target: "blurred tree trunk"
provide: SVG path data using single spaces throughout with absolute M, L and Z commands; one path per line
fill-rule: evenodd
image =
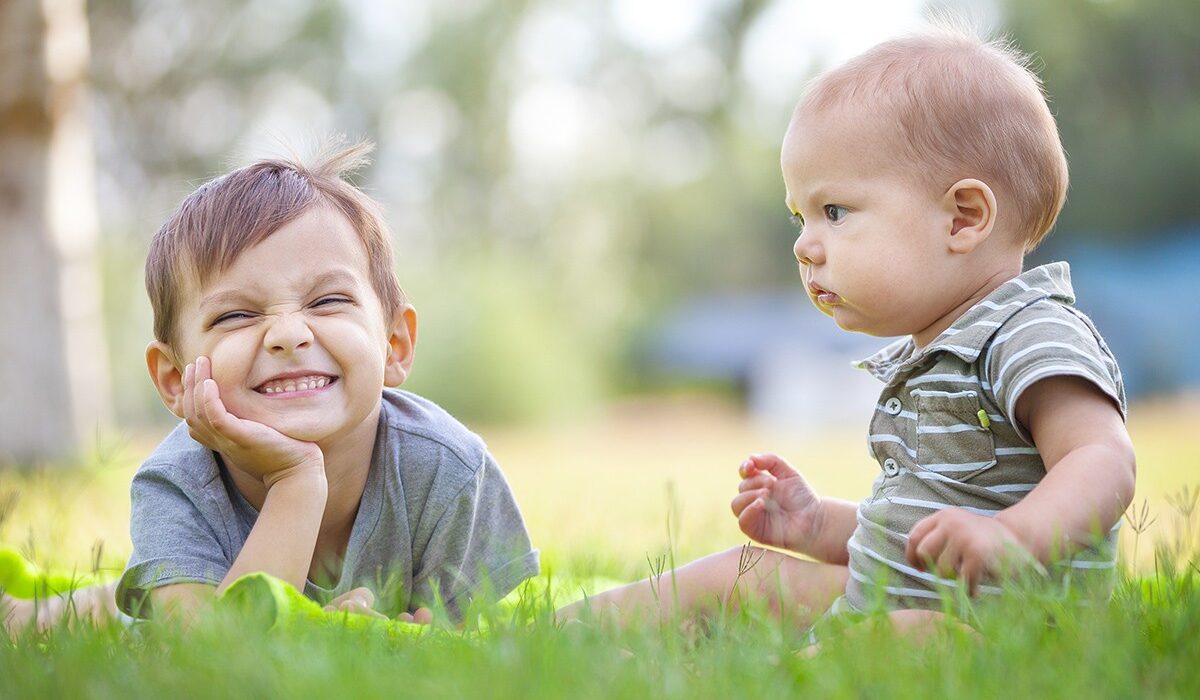
M 0 462 L 35 462 L 68 456 L 108 418 L 110 401 L 107 356 L 101 318 L 100 287 L 96 257 L 97 220 L 92 143 L 85 110 L 89 41 L 84 0 L 0 0 L 0 388 Z

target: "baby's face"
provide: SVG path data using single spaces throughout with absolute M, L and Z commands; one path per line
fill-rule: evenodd
M 366 250 L 346 217 L 324 206 L 314 206 L 255 246 L 243 252 L 229 268 L 198 289 L 191 288 L 185 294 L 179 318 L 179 362 L 193 362 L 200 354 L 209 357 L 220 395 L 228 411 L 241 418 L 263 423 L 293 438 L 320 443 L 342 437 L 376 419 L 393 337 L 378 297 L 370 284 Z
M 948 256 L 942 236 L 953 220 L 937 193 L 921 183 L 916 175 L 904 173 L 914 167 L 879 132 L 871 117 L 852 109 L 838 108 L 813 114 L 796 112 L 785 138 L 781 157 L 788 205 L 802 229 L 794 247 L 804 285 L 816 307 L 833 318 L 841 328 L 881 336 L 911 335 L 929 327 L 949 310 L 945 302 L 953 297 Z

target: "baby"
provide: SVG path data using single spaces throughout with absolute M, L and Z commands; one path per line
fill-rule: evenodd
M 869 448 L 880 469 L 870 496 L 857 504 L 818 496 L 789 463 L 774 455 L 753 455 L 740 466 L 741 484 L 731 506 L 744 533 L 761 544 L 810 556 L 813 562 L 768 549 L 749 558 L 758 565 L 739 578 L 745 559 L 739 548 L 698 560 L 676 571 L 674 587 L 640 582 L 592 598 L 590 603 L 628 615 L 637 607 L 699 609 L 729 595 L 759 595 L 775 609 L 812 621 L 825 611 L 865 611 L 882 605 L 900 626 L 932 616 L 944 599 L 998 594 L 1001 574 L 1018 569 L 1042 571 L 1064 587 L 1109 590 L 1114 579 L 1116 527 L 1134 492 L 1135 459 L 1125 424 L 1124 390 L 1117 363 L 1089 319 L 1075 308 L 1068 266 L 1061 262 L 1023 271 L 1023 259 L 1050 231 L 1067 191 L 1067 162 L 1039 81 L 1012 48 L 946 29 L 886 42 L 817 78 L 795 110 L 781 149 L 786 203 L 800 232 L 794 250 L 802 280 L 812 303 L 845 330 L 901 338 L 858 365 L 884 383 L 869 427 Z M 580 615 L 583 603 L 562 610 L 565 617 Z M 677 592 L 661 601 L 655 590 Z

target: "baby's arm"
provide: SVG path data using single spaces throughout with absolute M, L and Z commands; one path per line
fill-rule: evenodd
M 1133 498 L 1135 469 L 1134 449 L 1115 403 L 1092 383 L 1074 376 L 1057 376 L 1038 381 L 1024 391 L 1014 406 L 1016 419 L 1027 428 L 1041 454 L 1048 475 L 1018 503 L 989 518 L 958 508 L 945 509 L 918 522 L 909 534 L 906 556 L 913 567 L 934 569 L 945 574 L 957 572 L 973 591 L 985 573 L 997 573 L 1006 557 L 1023 550 L 1045 564 L 1089 545 L 1113 527 Z
M 1136 467 L 1133 447 L 1120 414 L 1113 402 L 1093 385 L 1077 377 L 1063 376 L 1038 381 L 1023 393 L 1016 404 L 1016 418 L 1027 428 L 1042 456 L 1047 472 L 1046 477 L 1020 502 L 996 516 L 1042 563 L 1092 544 L 1096 536 L 1109 532 L 1133 499 Z

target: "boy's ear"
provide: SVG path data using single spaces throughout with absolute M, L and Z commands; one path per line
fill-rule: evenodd
M 150 343 L 146 350 L 146 357 L 147 367 L 152 381 L 166 407 L 178 417 L 184 418 L 183 403 L 183 397 L 184 393 L 182 371 L 176 366 L 172 349 L 164 343 L 156 340 Z
M 963 254 L 969 253 L 985 241 L 990 235 L 994 227 L 997 213 L 997 203 L 993 192 L 987 184 L 977 179 L 963 179 L 951 186 L 945 196 L 945 205 L 952 218 L 948 246 L 951 252 Z
M 385 364 L 384 384 L 388 387 L 398 387 L 407 379 L 413 363 L 417 333 L 417 318 L 415 308 L 405 303 L 396 313 L 389 327 L 388 354 Z

